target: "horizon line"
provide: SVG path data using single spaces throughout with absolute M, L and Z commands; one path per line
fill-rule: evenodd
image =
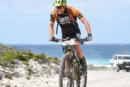
M 122 44 L 122 45 L 130 45 L 130 43 L 92 43 L 90 44 L 89 42 L 88 44 L 81 44 L 81 45 L 121 45 Z M 4 45 L 62 45 L 62 44 L 27 44 L 27 43 L 20 44 L 19 42 L 18 44 L 4 44 Z M 2 43 L 3 44 L 3 43 Z

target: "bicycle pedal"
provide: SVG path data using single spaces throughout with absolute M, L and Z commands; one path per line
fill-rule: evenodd
M 64 77 L 70 78 L 71 77 L 67 74 L 65 74 L 61 77 L 65 78 Z
M 87 76 L 85 72 L 81 72 L 83 73 L 80 73 L 80 76 Z
M 82 74 L 81 77 L 86 76 L 88 76 L 86 74 Z

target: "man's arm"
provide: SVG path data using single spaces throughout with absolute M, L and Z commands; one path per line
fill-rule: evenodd
M 49 27 L 48 31 L 49 29 L 49 33 L 52 38 L 54 34 L 53 25 L 54 27 L 54 22 L 50 21 Z
M 83 17 L 81 18 L 80 19 L 80 20 L 85 26 L 87 33 L 91 33 L 91 31 L 88 21 Z

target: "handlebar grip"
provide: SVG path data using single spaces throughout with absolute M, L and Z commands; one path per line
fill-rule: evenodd
M 84 41 L 82 42 L 87 41 L 88 41 L 87 38 L 83 38 L 82 40 Z
M 58 42 L 60 41 L 56 38 L 55 37 L 54 42 Z

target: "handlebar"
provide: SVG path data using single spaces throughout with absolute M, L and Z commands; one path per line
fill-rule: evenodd
M 56 38 L 52 41 L 56 42 L 69 40 L 74 39 L 76 40 L 74 41 L 79 41 L 82 45 L 83 43 L 84 42 L 89 40 L 87 39 L 88 37 L 84 38 L 80 39 L 82 38 L 72 38 L 62 39 L 58 39 Z

